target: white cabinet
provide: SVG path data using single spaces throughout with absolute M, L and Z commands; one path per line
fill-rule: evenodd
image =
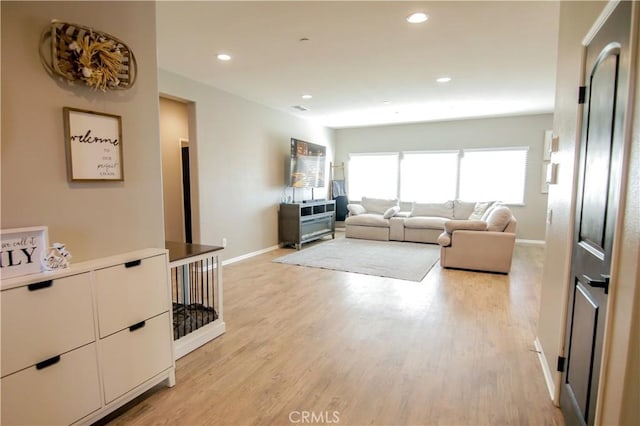
M 171 365 L 172 338 L 170 329 L 166 325 L 170 314 L 166 312 L 158 316 L 147 320 L 125 329 L 106 338 L 101 343 L 101 347 L 105 397 L 107 403 L 115 399 L 135 387 L 141 384 L 149 377 L 155 376 Z
M 1 298 L 1 317 L 2 377 L 52 357 L 72 350 L 95 340 L 94 325 L 94 315 L 89 272 L 52 280 L 47 280 L 2 291 Z
M 170 293 L 168 278 L 168 256 L 166 250 L 148 249 L 77 264 L 62 271 L 34 274 L 1 281 L 1 396 L 1 421 L 2 425 L 73 424 L 90 424 L 164 380 L 169 387 L 175 384 Z
M 157 291 L 159 284 L 167 282 L 167 260 L 165 256 L 156 256 L 125 263 L 94 271 L 94 282 L 96 293 L 99 328 L 101 338 L 169 310 L 170 304 L 168 291 Z
M 35 365 L 0 379 L 2 383 L 2 425 L 61 425 L 73 423 L 101 408 L 98 368 L 95 342 L 74 350 L 58 356 L 50 361 L 51 365 L 40 369 Z

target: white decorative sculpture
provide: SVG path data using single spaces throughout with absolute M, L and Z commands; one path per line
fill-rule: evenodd
M 69 261 L 72 257 L 70 253 L 66 248 L 64 244 L 60 243 L 53 243 L 53 246 L 48 249 L 45 253 L 43 260 L 43 266 L 48 270 L 53 270 L 64 269 L 69 267 Z

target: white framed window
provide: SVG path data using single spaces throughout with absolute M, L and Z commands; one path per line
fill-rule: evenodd
M 399 153 L 380 153 L 364 154 L 350 154 L 348 166 L 348 191 L 350 201 L 358 201 L 365 197 L 390 199 L 397 198 L 398 186 L 398 179 Z
M 528 151 L 528 147 L 515 147 L 513 148 L 477 149 L 467 149 L 463 150 L 460 162 L 460 175 L 459 198 L 465 200 L 498 200 L 508 204 L 524 204 L 525 185 Z
M 400 186 L 400 200 L 407 202 L 442 202 L 456 198 L 456 193 L 458 173 L 458 162 L 459 150 L 449 151 L 407 152 L 402 152 Z

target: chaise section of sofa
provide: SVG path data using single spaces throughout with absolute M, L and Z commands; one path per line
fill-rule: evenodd
M 440 265 L 445 268 L 451 268 L 503 273 L 509 273 L 511 268 L 513 253 L 515 245 L 517 221 L 508 207 L 504 206 L 494 206 L 481 221 L 453 221 L 445 226 L 445 230 L 438 239 L 441 246 Z

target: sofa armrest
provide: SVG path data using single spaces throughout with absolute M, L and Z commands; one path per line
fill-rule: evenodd
M 446 232 L 451 233 L 458 230 L 487 231 L 487 223 L 483 221 L 479 220 L 452 220 L 444 223 L 444 228 Z

